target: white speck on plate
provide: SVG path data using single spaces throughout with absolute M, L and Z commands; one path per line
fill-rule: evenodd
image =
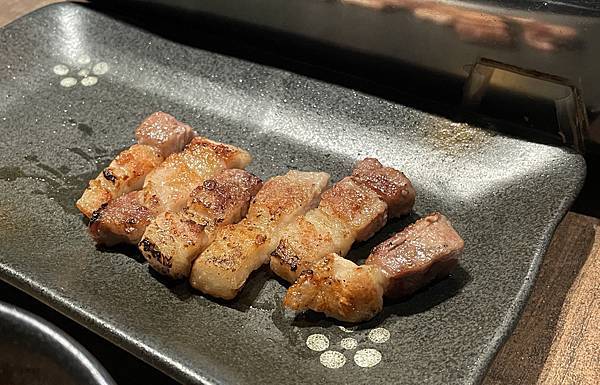
M 89 76 L 81 80 L 81 84 L 84 86 L 91 86 L 95 85 L 98 81 L 98 78 L 94 76 Z
M 90 63 L 91 59 L 89 56 L 84 54 L 77 58 L 77 63 L 81 64 L 83 64 L 81 65 Z
M 358 345 L 358 343 L 356 339 L 352 338 L 345 338 L 341 340 L 340 344 L 342 347 L 343 348 L 347 350 L 351 350 L 355 349 Z
M 329 340 L 325 335 L 321 334 L 313 334 L 309 336 L 308 335 L 306 342 L 307 347 L 312 350 L 315 351 L 322 351 L 326 350 L 329 346 Z
M 88 76 L 90 71 L 88 70 L 90 69 L 81 69 L 78 73 L 79 76 L 82 77 L 86 77 Z
M 62 76 L 66 75 L 69 71 L 69 69 L 66 65 L 60 64 L 57 65 L 53 67 L 53 72 L 58 75 Z
M 381 361 L 382 357 L 381 353 L 374 349 L 361 349 L 355 353 L 354 358 L 354 362 L 360 367 L 366 368 L 375 366 Z
M 99 62 L 93 66 L 92 71 L 95 75 L 100 75 L 104 74 L 108 71 L 109 67 L 107 63 L 105 62 Z
M 320 357 L 320 361 L 322 365 L 328 368 L 335 369 L 340 368 L 344 366 L 346 362 L 346 357 L 342 353 L 335 351 L 324 351 Z
M 390 336 L 390 332 L 387 329 L 383 328 L 377 328 L 373 329 L 369 332 L 368 337 L 372 342 L 377 343 L 384 343 L 389 340 Z
M 77 83 L 77 79 L 76 79 L 72 77 L 66 77 L 62 79 L 61 78 L 60 85 L 63 87 L 69 88 L 75 86 Z
M 338 328 L 344 332 L 348 333 L 352 333 L 353 331 L 353 330 L 346 328 L 343 326 L 338 326 Z

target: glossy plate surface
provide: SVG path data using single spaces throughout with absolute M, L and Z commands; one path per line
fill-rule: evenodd
M 553 230 L 579 191 L 585 172 L 584 159 L 570 151 L 502 136 L 349 90 L 289 73 L 167 41 L 76 4 L 51 5 L 0 30 L 0 277 L 36 297 L 183 382 L 240 384 L 259 383 L 420 384 L 477 382 L 518 316 Z M 129 250 L 97 251 L 74 204 L 87 183 L 115 154 L 133 142 L 133 129 L 145 116 L 157 110 L 168 111 L 209 137 L 249 149 L 256 159 L 249 169 L 264 178 L 285 172 L 290 168 L 328 171 L 336 180 L 347 174 L 356 160 L 374 155 L 384 163 L 403 169 L 418 191 L 416 210 L 419 215 L 435 210 L 445 212 L 465 239 L 466 249 L 460 266 L 452 276 L 401 302 L 387 304 L 383 314 L 370 323 L 348 329 L 313 314 L 294 320 L 287 318 L 280 305 L 285 289 L 266 269 L 258 271 L 236 301 L 221 304 L 193 292 L 186 283 L 169 283 L 150 273 L 148 266 Z M 375 239 L 354 249 L 352 256 L 362 258 L 378 242 L 416 217 L 390 224 Z

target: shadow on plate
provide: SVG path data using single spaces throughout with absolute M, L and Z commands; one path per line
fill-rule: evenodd
M 103 252 L 116 253 L 124 255 L 141 264 L 147 262 L 143 256 L 139 251 L 136 245 L 126 244 L 119 244 L 111 247 L 99 246 L 95 247 L 100 251 Z

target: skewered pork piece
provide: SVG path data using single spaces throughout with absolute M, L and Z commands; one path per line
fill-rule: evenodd
M 246 214 L 251 200 L 262 187 L 262 180 L 247 171 L 236 169 L 228 169 L 208 180 L 193 190 L 183 211 L 174 213 L 169 211 L 159 214 L 147 228 L 139 244 L 139 249 L 152 267 L 158 272 L 176 279 L 189 276 L 192 262 L 215 238 L 217 230 L 226 225 L 239 222 Z
M 367 158 L 357 163 L 353 170 L 352 177 L 354 181 L 371 189 L 376 192 L 383 201 L 387 204 L 388 208 L 389 217 L 398 217 L 410 213 L 415 202 L 416 193 L 409 179 L 401 172 L 391 167 L 385 167 L 376 158 Z
M 324 313 L 328 316 L 347 322 L 358 322 L 370 319 L 383 309 L 383 289 L 386 284 L 386 278 L 378 267 L 365 265 L 359 266 L 335 253 L 331 253 L 313 263 L 310 269 L 303 271 L 296 282 L 289 288 L 284 299 L 284 306 L 295 311 L 311 310 Z
M 271 254 L 270 267 L 276 274 L 290 282 L 294 282 L 302 271 L 310 267 L 312 263 L 330 253 L 336 253 L 342 256 L 346 255 L 355 241 L 365 241 L 384 226 L 389 215 L 396 216 L 407 214 L 411 210 L 415 200 L 415 192 L 409 180 L 400 172 L 392 168 L 382 166 L 376 159 L 366 158 L 357 164 L 351 176 L 343 179 L 323 194 L 319 206 L 298 218 L 284 229 L 282 237 L 275 251 Z
M 432 281 L 447 276 L 457 264 L 464 247 L 464 242 L 446 217 L 438 213 L 433 213 L 419 220 L 382 243 L 374 249 L 364 265 L 360 266 L 336 254 L 330 254 L 314 263 L 311 268 L 303 271 L 299 278 L 288 290 L 284 299 L 284 306 L 295 311 L 313 310 L 343 321 L 354 322 L 366 321 L 376 315 L 382 308 L 382 295 L 393 298 L 403 297 L 413 293 Z
M 387 277 L 387 284 L 384 290 L 387 297 L 396 298 L 408 296 L 427 284 L 450 273 L 458 263 L 458 259 L 464 248 L 464 241 L 452 226 L 449 220 L 443 215 L 439 213 L 432 213 L 409 226 L 374 248 L 364 264 L 379 267 Z
M 144 206 L 143 199 L 143 190 L 136 190 L 128 193 L 112 201 L 93 213 L 89 223 L 89 231 L 98 245 L 111 246 L 122 243 L 136 243 L 142 236 L 147 225 L 149 225 L 152 218 L 152 213 Z
M 171 155 L 162 163 L 147 175 L 143 188 L 139 193 L 109 202 L 94 214 L 90 221 L 90 233 L 97 243 L 110 246 L 124 241 L 137 244 L 140 240 L 149 222 L 159 214 L 165 211 L 178 212 L 185 206 L 187 199 L 194 188 L 228 168 L 243 168 L 249 164 L 251 160 L 250 154 L 243 150 L 233 146 L 216 142 L 200 137 L 195 137 L 182 151 Z
M 89 219 L 95 211 L 110 201 L 131 191 L 141 189 L 147 174 L 163 162 L 166 156 L 179 151 L 191 140 L 195 133 L 192 128 L 180 122 L 170 115 L 162 112 L 156 112 L 143 121 L 136 130 L 136 136 L 138 143 L 123 151 L 100 173 L 98 177 L 90 181 L 81 198 L 77 201 L 76 206 Z
M 155 112 L 143 121 L 138 127 L 135 132 L 135 136 L 138 143 L 144 145 L 148 145 L 159 150 L 164 158 L 171 154 L 182 151 L 183 149 L 197 133 L 190 126 L 179 121 L 171 115 L 163 112 Z
M 297 217 L 303 214 L 315 205 L 328 182 L 329 175 L 321 172 L 309 172 L 291 171 L 284 175 L 275 177 L 268 180 L 252 201 L 246 218 L 237 224 L 225 226 L 218 234 L 215 240 L 194 262 L 190 278 L 191 286 L 209 295 L 226 299 L 233 299 L 240 290 L 251 273 L 269 261 L 269 255 L 278 245 L 283 228 Z

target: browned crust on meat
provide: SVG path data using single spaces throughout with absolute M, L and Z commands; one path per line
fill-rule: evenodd
M 290 247 L 289 243 L 287 239 L 281 239 L 278 246 L 271 254 L 271 256 L 276 258 L 277 262 L 281 265 L 285 266 L 292 272 L 296 272 L 297 268 L 298 269 L 300 258 L 294 250 L 294 248 Z M 273 260 L 271 264 L 273 267 Z
M 396 217 L 408 214 L 412 210 L 415 200 L 416 193 L 410 181 L 402 172 L 390 167 L 384 167 L 376 158 L 365 158 L 356 165 L 351 176 L 356 182 L 365 186 L 376 192 L 383 201 L 388 205 L 389 217 Z
M 222 160 L 227 164 L 234 162 L 240 156 L 249 158 L 250 156 L 247 152 L 237 147 L 230 145 L 213 141 L 202 137 L 195 137 L 186 147 L 186 151 L 197 152 L 202 151 L 202 149 L 207 148 L 211 150 L 216 154 L 218 158 Z
M 122 242 L 133 243 L 137 243 L 143 234 L 143 230 L 149 223 L 152 217 L 151 213 L 141 202 L 140 191 L 134 191 L 118 198 L 106 205 L 102 209 L 95 211 L 89 224 L 89 232 L 98 244 L 102 244 L 109 246 Z
M 252 272 L 269 261 L 269 255 L 276 247 L 283 227 L 292 221 L 296 216 L 304 214 L 314 203 L 326 185 L 329 177 L 326 173 L 300 172 L 291 170 L 286 175 L 271 178 L 257 194 L 252 202 L 246 218 L 238 224 L 227 226 L 217 232 L 216 240 L 195 260 L 189 280 L 193 287 L 207 294 L 226 299 L 232 299 L 239 291 Z
M 334 262 L 335 258 L 343 258 L 333 254 L 329 254 L 313 264 L 311 269 L 303 271 L 296 282 L 288 289 L 283 303 L 284 307 L 297 311 L 310 310 L 324 313 L 329 316 L 348 322 L 361 322 L 370 319 L 382 310 L 383 304 L 382 290 L 374 276 L 377 272 L 371 270 L 376 268 L 369 266 L 354 266 L 345 279 L 336 278 Z
M 88 186 L 76 204 L 77 208 L 88 218 L 92 216 L 94 211 L 98 210 L 100 206 L 109 202 L 121 195 L 135 189 L 140 188 L 144 177 L 164 160 L 159 151 L 149 146 L 136 144 L 123 151 L 101 172 L 97 178 L 90 180 Z
M 102 174 L 104 177 L 104 178 L 113 183 L 116 181 L 116 177 L 115 177 L 110 169 L 111 168 L 107 168 L 103 170 Z
M 291 171 L 283 177 L 274 177 L 265 182 L 262 189 L 256 195 L 252 201 L 250 210 L 248 216 L 257 221 L 277 222 L 282 217 L 290 214 L 290 210 L 296 210 L 297 202 L 301 202 L 311 198 L 312 202 L 308 207 L 313 207 L 317 200 L 314 196 L 315 189 L 319 182 L 312 182 L 312 185 L 298 188 L 298 184 L 289 182 L 288 175 L 298 171 Z
M 354 182 L 350 176 L 337 183 L 330 189 L 324 192 L 320 202 L 319 207 L 324 213 L 338 218 L 344 223 L 357 230 L 356 220 L 362 220 L 366 215 L 371 216 L 372 213 L 377 212 L 368 227 L 362 228 L 364 224 L 360 221 L 360 231 L 356 233 L 356 240 L 361 241 L 369 238 L 384 226 L 387 220 L 387 207 L 372 190 Z
M 247 254 L 247 250 L 251 250 L 255 247 L 263 245 L 267 239 L 267 235 L 263 233 L 261 229 L 250 224 L 241 225 L 241 223 L 236 225 L 228 225 L 224 227 L 215 241 L 226 248 L 227 253 L 215 252 L 211 254 L 204 260 L 205 264 L 214 266 L 218 268 L 233 272 L 237 271 L 241 264 Z
M 245 206 L 240 213 L 242 217 L 246 214 L 251 199 L 259 191 L 262 186 L 262 181 L 254 175 L 246 171 L 237 169 L 227 169 L 213 179 L 207 180 L 200 186 L 193 190 L 190 196 L 191 201 L 188 206 L 188 211 L 199 211 L 200 214 L 206 211 L 207 216 L 211 218 L 211 222 L 218 224 L 222 222 L 229 209 L 241 202 L 245 202 Z
M 297 218 L 293 224 L 286 229 L 286 235 L 280 241 L 276 249 L 271 253 L 270 264 L 272 271 L 289 282 L 294 282 L 301 271 L 308 268 L 316 260 L 331 252 L 335 252 L 343 256 L 348 250 L 335 242 L 334 237 L 342 241 L 353 238 L 351 228 L 317 208 L 319 216 L 308 218 L 304 216 Z M 316 220 L 320 226 L 315 225 L 311 220 Z M 337 223 L 328 227 L 327 223 Z
M 157 246 L 153 243 L 146 239 L 141 239 L 143 240 L 139 243 L 139 247 L 145 252 L 145 255 L 149 255 L 159 263 L 164 269 L 163 271 L 167 272 L 172 266 L 172 257 L 163 254 Z M 153 268 L 157 269 L 157 266 L 153 264 Z

